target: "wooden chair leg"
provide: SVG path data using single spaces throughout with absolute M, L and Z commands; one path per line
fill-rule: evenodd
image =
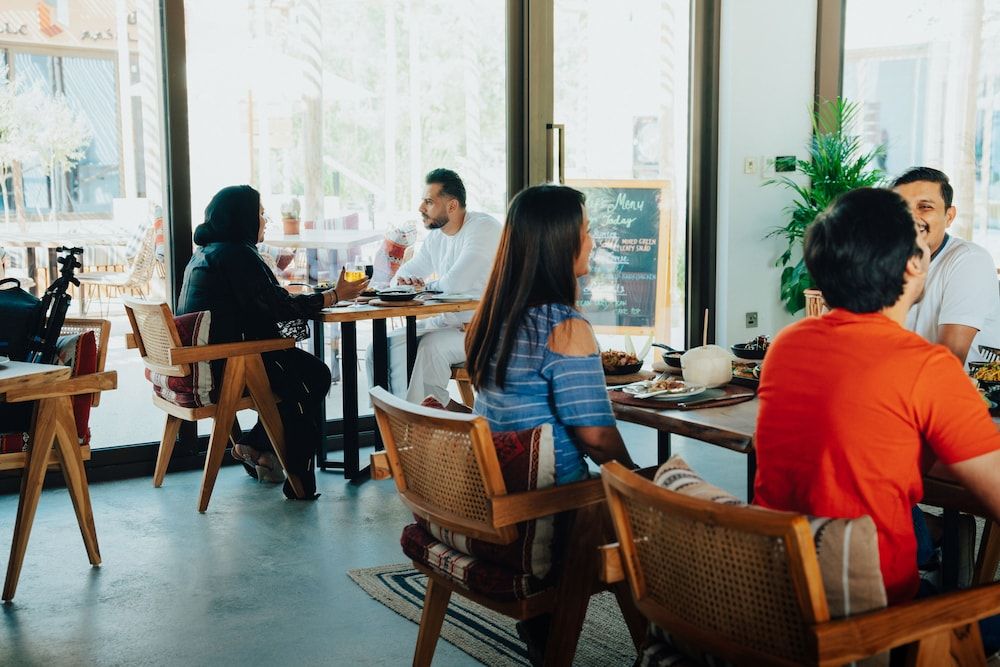
M 995 579 L 997 570 L 1000 565 L 1000 525 L 991 520 L 987 520 L 985 526 L 979 553 L 973 575 L 973 585 L 992 583 Z
M 466 380 L 457 380 L 458 387 L 463 403 L 469 407 L 473 407 L 475 402 L 475 396 L 470 382 Z
M 290 473 L 286 461 L 287 451 L 283 427 L 266 374 L 262 359 L 259 354 L 244 356 L 246 371 L 246 383 L 250 393 L 254 400 L 259 415 L 279 461 L 285 471 L 289 483 L 297 497 L 303 498 L 305 494 L 301 481 L 297 476 Z
M 620 610 L 628 628 L 635 647 L 638 652 L 645 642 L 648 625 L 648 621 L 637 608 L 631 594 L 631 591 L 627 583 L 623 582 L 614 585 L 612 589 L 617 599 Z
M 560 581 L 557 597 L 559 602 L 553 614 L 546 646 L 544 663 L 547 667 L 572 665 L 577 645 L 589 602 L 598 574 L 597 548 L 602 534 L 602 518 L 597 508 L 591 506 L 576 510 L 566 552 L 572 555 L 572 565 L 567 567 Z
M 451 594 L 450 589 L 435 582 L 432 578 L 428 578 L 426 591 L 413 661 L 413 667 L 430 667 Z
M 237 405 L 242 395 L 245 384 L 245 366 L 243 357 L 234 357 L 227 360 L 223 376 L 220 395 L 213 423 L 213 429 L 210 437 L 198 507 L 199 512 L 206 512 L 228 441 L 232 424 L 235 418 Z
M 181 419 L 175 416 L 168 414 L 166 420 L 164 431 L 158 451 L 154 472 L 154 487 L 158 488 L 161 486 L 166 473 L 181 423 Z
M 941 665 L 956 664 L 952 662 L 949 653 L 951 644 L 952 632 L 945 630 L 934 634 L 926 636 L 913 644 L 907 647 L 905 663 L 907 667 L 940 667 Z
M 31 441 L 31 448 L 28 452 L 26 466 L 22 476 L 19 500 L 10 555 L 2 597 L 4 601 L 10 601 L 14 597 L 44 478 L 55 434 L 56 425 L 51 403 L 42 400 L 36 410 Z
M 95 566 L 100 565 L 101 561 L 96 532 L 85 467 L 77 438 L 77 432 L 72 410 L 72 404 L 69 396 L 61 396 L 50 400 L 56 403 L 57 422 L 56 427 L 56 451 L 61 461 L 61 469 L 69 492 L 90 563 Z
M 952 630 L 950 643 L 951 647 L 950 654 L 956 665 L 974 667 L 986 667 L 986 661 L 978 621 Z

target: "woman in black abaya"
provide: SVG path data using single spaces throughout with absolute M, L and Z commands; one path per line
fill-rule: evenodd
M 305 319 L 341 300 L 352 300 L 365 288 L 367 280 L 353 282 L 345 281 L 342 272 L 335 288 L 321 293 L 292 296 L 281 286 L 257 252 L 255 244 L 262 240 L 266 220 L 258 191 L 247 185 L 224 187 L 212 199 L 205 211 L 205 222 L 195 229 L 194 242 L 198 247 L 185 270 L 178 310 L 179 314 L 208 310 L 211 314 L 210 344 L 276 338 L 288 322 Z M 324 361 L 300 349 L 292 348 L 262 354 L 272 391 L 281 398 L 278 407 L 285 433 L 288 473 L 301 479 L 306 499 L 316 498 L 314 460 L 322 435 L 320 409 L 330 386 L 331 374 Z M 260 421 L 233 451 L 233 456 L 242 462 L 253 475 L 280 482 L 280 470 Z M 213 374 L 217 381 L 221 376 L 222 362 L 213 362 Z M 282 489 L 287 497 L 296 498 L 287 479 Z

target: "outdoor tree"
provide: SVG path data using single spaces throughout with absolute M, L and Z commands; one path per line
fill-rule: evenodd
M 0 192 L 4 206 L 4 216 L 5 224 L 10 225 L 9 193 L 7 187 L 7 180 L 12 174 L 15 163 L 30 160 L 33 156 L 33 148 L 29 139 L 29 129 L 34 123 L 34 119 L 26 107 L 25 101 L 17 93 L 17 85 L 7 77 L 7 68 L 0 68 Z
M 46 94 L 39 88 L 33 88 L 19 98 L 35 110 L 34 115 L 35 121 L 30 133 L 29 140 L 39 157 L 45 175 L 49 177 L 50 199 L 50 219 L 55 220 L 57 201 L 56 176 L 62 176 L 72 168 L 83 156 L 92 139 L 92 133 L 89 125 L 82 115 L 71 108 L 63 95 L 54 96 Z

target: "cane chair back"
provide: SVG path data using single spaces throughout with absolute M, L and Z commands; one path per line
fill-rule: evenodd
M 103 319 L 66 318 L 60 331 L 61 336 L 80 334 L 90 331 L 94 332 L 95 339 L 97 346 L 97 359 L 96 372 L 100 373 L 105 370 L 107 350 L 110 334 L 111 325 L 110 321 Z M 100 402 L 100 392 L 96 392 L 92 399 L 92 406 L 97 407 Z
M 482 417 L 458 413 L 448 413 L 408 403 L 379 387 L 370 391 L 376 417 L 393 471 L 393 477 L 403 500 L 415 514 L 451 530 L 496 544 L 509 544 L 517 538 L 516 526 L 497 527 L 494 523 L 492 500 L 507 493 L 487 421 Z
M 802 664 L 815 654 L 815 644 L 809 627 L 830 618 L 808 522 L 803 516 L 748 507 L 736 507 L 688 497 L 663 489 L 617 466 L 608 465 L 602 474 L 624 567 L 638 608 L 657 625 L 715 655 L 737 663 Z
M 171 364 L 170 359 L 170 350 L 182 346 L 169 306 L 164 303 L 152 303 L 124 297 L 123 302 L 136 339 L 136 343 L 145 366 L 154 372 L 173 377 L 182 377 L 190 374 L 189 364 Z

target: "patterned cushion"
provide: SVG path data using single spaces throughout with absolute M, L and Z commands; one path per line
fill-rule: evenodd
M 181 377 L 168 376 L 145 369 L 145 376 L 153 385 L 153 390 L 156 395 L 165 400 L 185 408 L 195 408 L 213 404 L 217 400 L 211 369 L 209 362 L 199 362 L 189 365 L 191 371 L 189 375 Z M 208 345 L 211 320 L 211 315 L 208 310 L 176 316 L 174 320 L 182 346 Z
M 886 607 L 887 599 L 881 575 L 876 528 L 869 516 L 853 519 L 834 519 L 818 517 L 807 517 L 814 541 L 831 618 L 835 619 Z M 654 478 L 655 483 L 669 490 L 701 499 L 726 504 L 745 506 L 747 505 L 731 494 L 706 482 L 678 456 L 674 456 L 659 468 Z M 680 650 L 706 664 L 721 664 L 714 658 L 672 639 L 663 629 L 651 624 L 647 643 L 649 648 L 640 659 L 640 665 L 669 665 L 684 664 L 670 661 L 669 656 Z M 887 664 L 888 654 L 860 661 L 859 665 Z
M 417 523 L 436 539 L 464 554 L 483 559 L 517 573 L 532 575 L 541 580 L 547 577 L 552 567 L 555 536 L 557 532 L 557 517 L 550 516 L 517 524 L 518 538 L 509 545 L 499 545 L 475 539 L 439 526 L 420 517 L 415 517 Z M 551 425 L 545 424 L 534 428 L 508 432 L 496 432 L 492 434 L 507 492 L 514 493 L 552 487 L 555 483 L 554 443 Z M 424 406 L 442 409 L 441 403 L 429 396 L 423 402 Z
M 401 543 L 404 553 L 415 561 L 425 565 L 464 588 L 499 601 L 513 601 L 527 598 L 548 588 L 548 584 L 528 574 L 518 573 L 488 561 L 465 554 L 436 539 L 417 523 L 404 527 Z
M 93 331 L 87 331 L 82 333 L 59 337 L 56 346 L 56 364 L 72 367 L 72 378 L 97 372 L 97 348 L 96 337 Z M 86 394 L 75 396 L 71 398 L 78 439 L 81 446 L 89 445 L 90 439 L 89 418 L 92 405 L 92 395 Z M 21 430 L 0 434 L 0 453 L 20 452 L 27 449 L 29 441 L 28 433 Z M 22 424 L 21 429 L 25 428 L 28 424 Z M 26 419 L 30 419 L 26 412 Z

